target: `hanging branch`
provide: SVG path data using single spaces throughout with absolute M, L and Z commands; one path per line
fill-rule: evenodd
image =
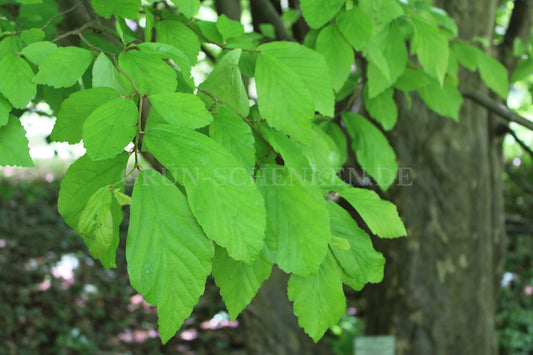
M 533 160 L 533 150 L 524 142 L 519 138 L 513 130 L 509 129 L 508 129 L 507 133 L 509 133 L 513 138 L 521 147 L 524 151 L 530 155 Z
M 274 7 L 270 1 L 271 0 L 256 0 L 256 3 L 259 9 L 261 10 L 262 14 L 274 27 L 277 39 L 281 40 L 292 41 L 296 40 L 288 33 L 284 23 L 279 14 Z
M 507 107 L 492 100 L 474 91 L 466 89 L 461 89 L 460 91 L 464 97 L 469 99 L 479 104 L 487 109 L 492 112 L 498 115 L 504 119 L 509 122 L 514 122 L 523 126 L 533 131 L 533 122 L 527 119 L 512 111 Z

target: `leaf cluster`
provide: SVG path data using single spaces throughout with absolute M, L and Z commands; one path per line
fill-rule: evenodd
M 0 28 L 0 165 L 32 166 L 24 130 L 14 112 L 45 100 L 58 117 L 50 138 L 72 144 L 82 141 L 87 152 L 70 167 L 61 185 L 58 208 L 68 224 L 83 238 L 91 254 L 107 268 L 114 267 L 123 205 L 132 205 L 126 252 L 131 285 L 151 304 L 158 306 L 159 327 L 163 343 L 169 340 L 182 325 L 203 292 L 207 276 L 212 273 L 233 320 L 245 308 L 275 265 L 291 275 L 287 291 L 301 326 L 316 341 L 343 315 L 345 306 L 343 283 L 357 290 L 383 279 L 384 257 L 373 248 L 369 233 L 386 239 L 407 235 L 395 206 L 370 190 L 352 186 L 339 179 L 339 172 L 346 163 L 349 149 L 356 153 L 357 161 L 384 192 L 391 186 L 398 171 L 395 153 L 384 134 L 395 126 L 398 114 L 394 100 L 395 94 L 417 92 L 432 111 L 458 120 L 462 100 L 457 81 L 457 62 L 471 70 L 478 70 L 489 87 L 505 98 L 508 90 L 507 74 L 503 66 L 476 47 L 456 40 L 457 30 L 452 19 L 442 11 L 425 3 L 390 0 L 329 1 L 301 0 L 301 14 L 311 29 L 303 43 L 274 41 L 256 32 L 245 32 L 243 25 L 222 15 L 212 22 L 196 18 L 201 5 L 199 0 L 174 0 L 163 8 L 153 1 L 127 0 L 114 1 L 94 0 L 90 1 L 98 16 L 115 19 L 116 28 L 109 29 L 92 22 L 60 36 L 50 32 L 50 21 L 40 25 L 3 19 Z M 204 47 L 217 47 L 214 68 L 199 85 L 191 74 Z M 48 1 L 19 1 L 21 12 L 52 7 Z M 368 117 L 350 111 L 356 93 L 361 93 Z M 359 227 L 350 214 L 336 203 L 342 197 L 365 222 Z M 132 197 L 124 195 L 124 183 L 136 175 Z M 81 46 L 57 46 L 70 35 L 79 39 Z M 254 79 L 256 97 L 244 83 Z M 140 27 L 135 32 L 126 25 L 133 21 Z M 106 41 L 93 32 L 107 32 Z M 164 166 L 162 171 L 152 170 L 152 166 Z

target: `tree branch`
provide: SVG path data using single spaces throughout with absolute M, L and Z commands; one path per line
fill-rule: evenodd
M 509 122 L 514 122 L 523 126 L 533 131 L 533 122 L 525 118 L 510 110 L 505 106 L 497 103 L 490 99 L 474 91 L 466 89 L 461 89 L 460 91 L 464 97 L 469 99 L 474 102 L 475 102 L 484 107 L 488 110 L 498 115 L 504 119 Z
M 521 146 L 524 151 L 530 155 L 533 160 L 533 150 L 524 142 L 519 138 L 513 130 L 509 129 L 507 132 L 511 135 L 516 142 L 517 143 Z
M 295 41 L 295 39 L 288 33 L 282 20 L 279 14 L 269 0 L 253 0 L 262 14 L 274 27 L 275 29 L 276 38 L 280 40 Z

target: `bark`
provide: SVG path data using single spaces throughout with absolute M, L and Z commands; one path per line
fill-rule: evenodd
M 397 354 L 495 354 L 494 319 L 505 245 L 501 150 L 503 136 L 498 122 L 483 107 L 472 101 L 464 101 L 459 123 L 438 116 L 426 108 L 419 98 L 414 98 L 410 112 L 405 101 L 399 101 L 399 122 L 390 138 L 398 156 L 400 166 L 412 169 L 413 186 L 393 188 L 389 195 L 398 207 L 408 231 L 408 238 L 377 243 L 387 258 L 386 275 L 383 283 L 367 290 L 365 294 L 369 303 L 367 330 L 368 334 L 393 334 L 397 339 Z M 491 39 L 496 1 L 474 1 L 448 0 L 439 4 L 457 21 L 461 38 L 469 40 L 476 36 Z M 462 85 L 487 93 L 477 74 L 461 71 L 459 80 Z

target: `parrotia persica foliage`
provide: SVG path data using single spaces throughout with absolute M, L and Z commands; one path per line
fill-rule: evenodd
M 407 235 L 395 206 L 371 190 L 355 187 L 337 177 L 352 148 L 360 165 L 381 190 L 388 190 L 398 172 L 395 154 L 383 132 L 393 128 L 398 116 L 392 94 L 417 92 L 431 110 L 457 120 L 462 101 L 457 78 L 458 63 L 471 70 L 478 70 L 491 89 L 504 98 L 509 90 L 505 68 L 476 46 L 459 41 L 453 19 L 425 2 L 386 0 L 333 1 L 301 0 L 301 13 L 288 9 L 282 15 L 290 34 L 290 25 L 301 16 L 311 28 L 303 43 L 272 40 L 273 26 L 261 26 L 262 32 L 245 32 L 243 25 L 223 15 L 210 22 L 196 18 L 201 6 L 199 0 L 175 0 L 162 7 L 158 2 L 134 0 L 91 0 L 95 13 L 114 22 L 91 21 L 60 35 L 54 26 L 73 13 L 73 8 L 60 15 L 56 3 L 50 0 L 17 0 L 18 18 L 4 10 L 0 15 L 0 165 L 32 166 L 25 131 L 17 116 L 47 101 L 57 120 L 50 139 L 73 144 L 82 141 L 87 153 L 70 166 L 61 185 L 58 209 L 68 224 L 83 238 L 91 255 L 108 268 L 114 267 L 123 205 L 130 205 L 131 215 L 126 247 L 127 265 L 132 285 L 151 304 L 158 307 L 160 335 L 164 343 L 178 331 L 203 292 L 207 276 L 212 273 L 232 319 L 237 317 L 269 276 L 273 264 L 291 275 L 287 291 L 301 326 L 316 341 L 343 315 L 345 307 L 343 283 L 357 290 L 382 280 L 385 260 L 373 247 L 368 232 L 383 238 L 394 238 Z M 211 71 L 201 83 L 190 74 L 203 46 L 215 60 Z M 367 224 L 361 229 L 346 210 L 335 202 L 343 197 Z M 355 94 L 363 97 L 368 117 L 350 112 Z M 131 198 L 124 194 L 124 183 L 136 177 Z M 64 39 L 76 39 L 80 46 L 60 46 Z M 335 102 L 344 104 L 344 109 L 335 111 Z M 105 29 L 101 23 L 114 23 L 115 27 Z M 366 62 L 364 73 L 356 64 Z

